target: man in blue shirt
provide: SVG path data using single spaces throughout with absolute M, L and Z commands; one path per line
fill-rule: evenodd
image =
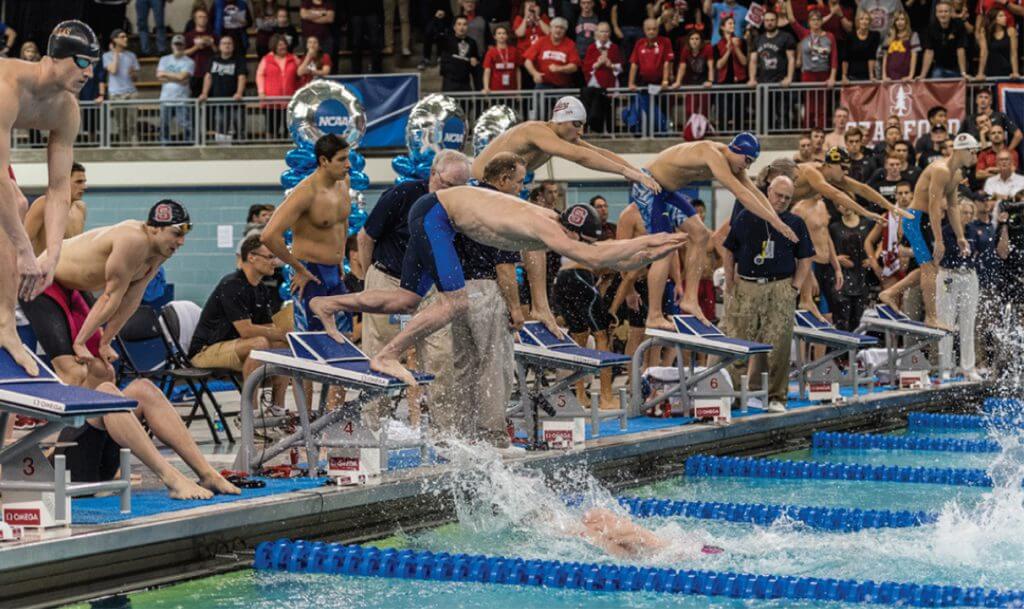
M 135 88 L 135 81 L 139 79 L 139 58 L 132 52 L 128 50 L 128 33 L 119 29 L 110 33 L 110 50 L 103 54 L 102 64 L 107 73 L 107 95 L 111 100 L 134 99 L 139 96 L 139 90 Z M 110 116 L 118 127 L 113 131 L 117 133 L 116 142 L 121 143 L 132 143 L 135 138 L 135 127 L 138 120 L 138 110 L 131 106 L 113 109 Z
M 778 176 L 769 184 L 768 200 L 783 222 L 799 237 L 795 244 L 763 220 L 745 210 L 737 215 L 724 242 L 723 259 L 728 299 L 726 315 L 728 331 L 736 338 L 773 345 L 773 350 L 768 354 L 769 392 L 768 412 L 785 412 L 788 389 L 789 365 L 795 304 L 801 284 L 809 277 L 814 250 L 805 222 L 787 210 L 793 195 L 793 182 L 785 176 Z M 752 386 L 759 385 L 763 365 L 759 356 L 750 360 L 749 373 Z M 729 369 L 734 385 L 738 384 L 740 374 L 745 372 L 736 365 Z
M 176 100 L 189 100 L 191 92 L 190 80 L 195 71 L 195 62 L 185 54 L 186 41 L 184 35 L 176 34 L 172 39 L 172 54 L 161 57 L 158 64 L 156 76 L 162 82 L 160 95 L 161 139 L 163 144 L 175 143 L 192 144 L 192 106 L 187 103 L 172 103 Z M 172 138 L 171 131 L 172 122 L 176 132 Z

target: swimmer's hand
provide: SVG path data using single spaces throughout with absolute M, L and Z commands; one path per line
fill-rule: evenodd
M 632 168 L 626 168 L 622 175 L 631 182 L 638 182 L 648 189 L 657 194 L 661 192 L 662 188 L 660 184 L 650 176 L 642 172 Z
M 72 348 L 76 363 L 85 365 L 89 363 L 94 357 L 84 342 L 74 341 Z
M 971 250 L 970 243 L 965 239 L 958 239 L 957 243 L 960 251 L 961 255 L 965 257 L 971 255 Z
M 294 273 L 291 282 L 291 292 L 299 298 L 302 298 L 302 293 L 306 285 L 311 281 L 320 284 L 320 280 L 313 275 L 308 269 L 301 265 L 293 269 Z
M 529 315 L 530 319 L 541 322 L 553 334 L 558 338 L 562 338 L 563 334 L 556 321 L 552 312 L 548 309 L 542 311 L 532 308 L 531 307 Z
M 331 302 L 330 298 L 321 296 L 311 299 L 309 303 L 309 308 L 320 320 L 324 328 L 325 333 L 337 342 L 342 343 L 347 342 L 344 336 L 337 327 L 335 315 L 340 309 Z
M 799 239 L 793 230 L 784 222 L 780 218 L 776 217 L 776 219 L 772 221 L 772 226 L 787 239 L 794 243 L 798 243 Z
M 52 269 L 42 267 L 30 249 L 26 254 L 19 253 L 17 257 L 17 270 L 19 279 L 18 298 L 26 301 L 30 301 L 43 292 L 49 283 L 47 279 Z M 52 281 L 52 275 L 49 280 Z
M 628 308 L 635 312 L 639 312 L 641 308 L 642 302 L 642 297 L 635 289 L 625 296 L 625 302 Z
M 871 220 L 877 224 L 882 225 L 886 224 L 887 222 L 886 218 L 882 215 L 877 213 L 870 212 L 866 217 Z
M 906 219 L 913 219 L 914 215 L 907 210 L 903 208 L 896 208 L 895 213 L 899 216 Z

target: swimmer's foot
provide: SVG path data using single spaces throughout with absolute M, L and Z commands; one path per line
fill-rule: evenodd
M 0 330 L 0 348 L 5 349 L 11 356 L 14 361 L 30 376 L 34 377 L 38 376 L 39 372 L 38 364 L 27 348 L 21 341 L 12 325 L 12 328 Z
M 651 329 L 659 329 L 673 332 L 676 331 L 675 325 L 663 315 L 659 315 L 655 316 L 648 316 L 645 322 L 645 327 Z
M 240 489 L 233 484 L 227 481 L 219 472 L 214 471 L 209 474 L 200 477 L 198 485 L 216 494 L 224 494 L 237 495 L 241 493 Z
M 702 324 L 710 325 L 709 321 L 703 314 L 702 310 L 697 302 L 684 300 L 679 305 L 684 314 L 694 315 Z
M 417 385 L 416 379 L 411 372 L 394 359 L 375 357 L 370 360 L 370 365 L 371 369 L 377 372 L 391 376 L 401 381 L 411 387 Z
M 175 469 L 174 474 L 170 474 L 169 479 L 163 481 L 168 489 L 169 495 L 172 499 L 183 500 L 207 500 L 212 498 L 214 494 L 213 491 L 209 490 L 190 480 Z
M 899 308 L 899 294 L 889 289 L 885 289 L 880 292 L 878 298 L 880 303 L 891 307 L 894 311 L 901 312 Z
M 609 396 L 608 397 L 602 396 L 599 408 L 602 410 L 616 410 L 620 408 L 619 400 Z
M 949 332 L 955 332 L 956 328 L 942 323 L 937 319 L 933 317 L 926 316 L 923 321 L 924 324 L 930 327 L 941 330 Z

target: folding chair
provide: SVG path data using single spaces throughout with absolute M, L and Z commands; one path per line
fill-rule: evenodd
M 184 383 L 193 394 L 193 409 L 184 421 L 188 428 L 196 417 L 196 412 L 201 409 L 215 443 L 222 443 L 214 418 L 206 402 L 208 398 L 229 442 L 234 442 L 234 437 L 219 404 L 208 384 L 214 373 L 210 371 L 186 366 L 169 339 L 159 315 L 152 307 L 141 304 L 114 341 L 122 362 L 120 374 L 128 378 L 144 378 L 153 381 L 170 399 L 179 383 Z

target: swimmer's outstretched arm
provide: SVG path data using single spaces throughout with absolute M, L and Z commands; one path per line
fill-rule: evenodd
M 863 183 L 846 176 L 844 179 L 844 185 L 847 190 L 860 197 L 882 207 L 888 211 L 899 216 L 909 219 L 913 217 L 909 212 L 895 205 L 875 190 Z
M 531 132 L 534 138 L 533 142 L 540 150 L 548 155 L 566 159 L 592 170 L 619 175 L 632 182 L 639 182 L 656 193 L 661 191 L 661 186 L 649 176 L 641 172 L 630 164 L 626 164 L 613 160 L 598 152 L 595 146 L 574 144 L 561 139 L 549 129 L 541 127 Z
M 716 180 L 728 189 L 747 210 L 767 222 L 785 237 L 794 242 L 798 242 L 798 238 L 790 227 L 784 223 L 764 196 L 757 190 L 744 172 L 742 178 L 735 176 L 722 153 L 710 155 L 707 164 Z
M 687 239 L 686 233 L 661 233 L 625 240 L 605 241 L 589 244 L 574 240 L 566 235 L 560 224 L 552 220 L 537 220 L 534 226 L 535 238 L 541 241 L 546 247 L 585 265 L 595 268 L 610 268 L 621 271 L 638 269 L 666 256 L 681 247 Z
M 884 221 L 884 218 L 878 214 L 869 211 L 861 206 L 849 195 L 845 192 L 829 183 L 819 171 L 808 166 L 805 166 L 806 177 L 808 182 L 815 192 L 822 196 L 827 198 L 838 205 L 849 209 L 853 211 L 857 214 L 878 223 Z

